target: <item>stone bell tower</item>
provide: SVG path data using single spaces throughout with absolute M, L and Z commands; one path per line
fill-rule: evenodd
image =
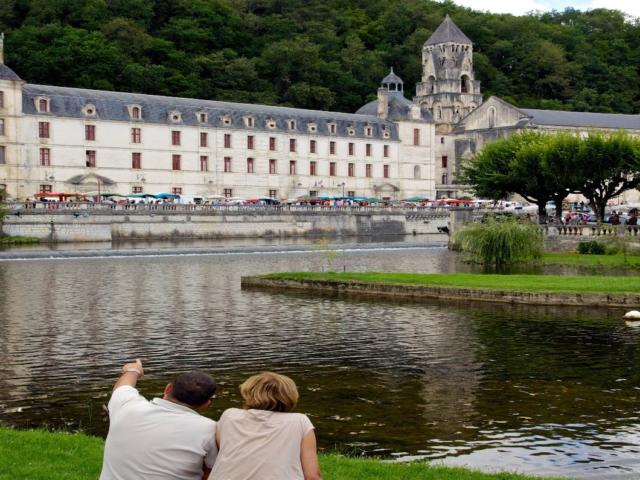
M 426 42 L 423 47 L 422 58 L 423 69 L 421 82 L 417 84 L 414 102 L 422 107 L 426 107 L 432 115 L 440 131 L 445 131 L 482 103 L 482 96 L 480 92 L 480 82 L 474 79 L 473 62 L 473 45 L 471 41 L 447 15 L 445 19 Z

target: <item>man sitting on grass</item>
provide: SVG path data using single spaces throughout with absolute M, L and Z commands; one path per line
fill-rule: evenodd
M 194 371 L 182 374 L 165 387 L 163 397 L 148 401 L 139 394 L 135 386 L 144 373 L 141 360 L 123 365 L 122 374 L 114 386 L 112 395 L 108 405 L 110 425 L 105 445 L 103 465 L 100 480 L 201 480 L 208 476 L 218 452 L 215 440 L 216 422 L 200 415 L 195 411 L 208 407 L 216 390 L 216 385 L 213 379 L 204 372 Z

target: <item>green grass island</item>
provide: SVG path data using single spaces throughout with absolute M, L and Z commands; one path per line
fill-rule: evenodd
M 640 307 L 640 276 L 609 276 L 599 275 L 579 276 L 557 275 L 526 275 L 470 274 L 436 274 L 357 272 L 283 272 L 242 278 L 242 288 L 263 288 L 320 291 L 339 293 L 359 294 L 394 297 L 404 297 L 488 302 L 569 306 L 581 306 L 635 308 Z
M 0 456 L 3 466 L 0 476 L 0 480 L 30 479 L 47 480 L 82 480 L 98 478 L 101 470 L 104 441 L 100 438 L 77 433 L 51 432 L 40 430 L 16 430 L 0 427 Z M 508 472 L 498 473 L 483 473 L 469 469 L 434 466 L 423 462 L 403 463 L 384 462 L 376 459 L 356 459 L 333 454 L 321 454 L 320 459 L 325 480 L 498 480 L 550 480 L 557 477 L 526 476 Z

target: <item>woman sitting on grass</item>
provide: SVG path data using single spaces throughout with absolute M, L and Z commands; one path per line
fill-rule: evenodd
M 245 403 L 245 409 L 232 408 L 225 411 L 220 418 L 217 425 L 216 438 L 219 448 L 219 453 L 210 476 L 208 480 L 322 480 L 317 457 L 316 440 L 313 425 L 306 415 L 292 412 L 298 401 L 299 395 L 295 382 L 288 377 L 270 372 L 265 372 L 248 378 L 239 388 Z

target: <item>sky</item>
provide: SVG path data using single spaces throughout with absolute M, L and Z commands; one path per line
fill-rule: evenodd
M 456 4 L 465 6 L 476 10 L 485 11 L 489 11 L 493 13 L 510 13 L 516 15 L 522 15 L 532 11 L 546 11 L 555 10 L 562 11 L 567 7 L 571 7 L 582 11 L 590 9 L 599 8 L 617 9 L 629 15 L 636 17 L 640 17 L 640 0 L 453 0 Z

